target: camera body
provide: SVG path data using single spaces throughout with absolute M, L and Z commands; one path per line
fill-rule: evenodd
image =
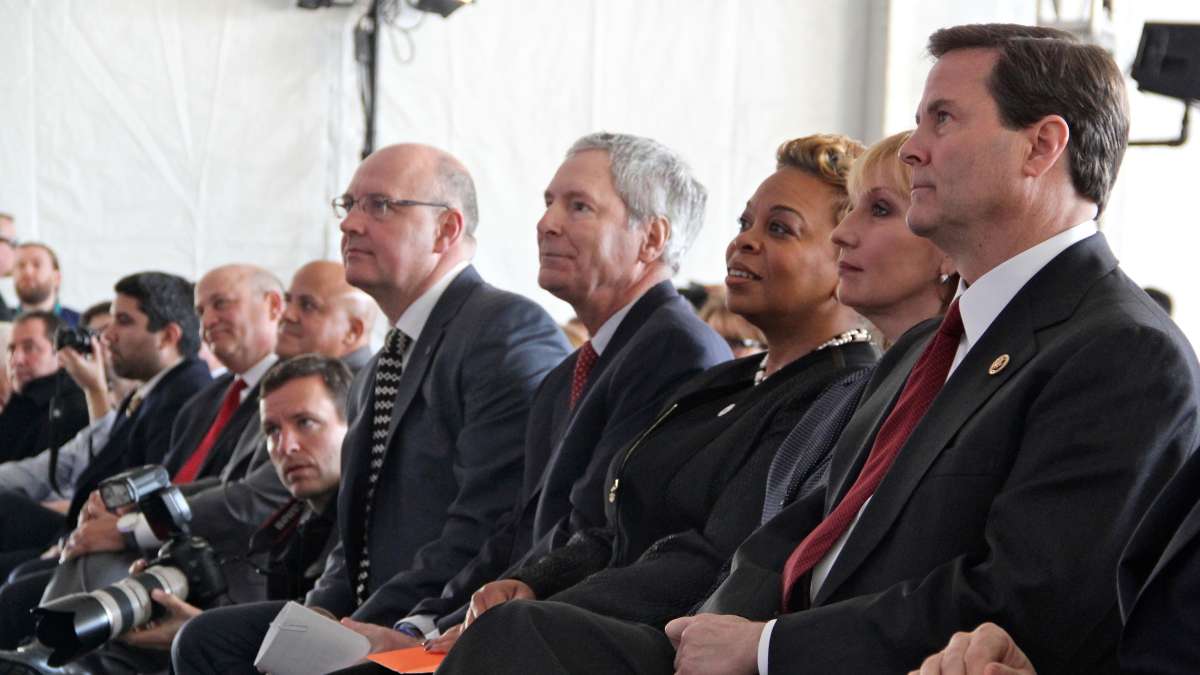
M 86 327 L 72 327 L 64 325 L 58 328 L 54 337 L 55 350 L 61 350 L 65 348 L 70 348 L 81 354 L 90 354 L 94 352 L 91 342 L 97 335 L 94 331 Z
M 98 488 L 108 509 L 137 505 L 157 537 L 165 542 L 143 571 L 96 591 L 72 594 L 49 602 L 34 610 L 37 617 L 36 637 L 53 650 L 47 663 L 56 667 L 82 656 L 125 632 L 161 615 L 164 610 L 151 601 L 151 591 L 159 589 L 202 607 L 208 605 L 226 591 L 226 583 L 216 551 L 202 538 L 191 536 L 188 525 L 192 514 L 179 488 L 171 484 L 167 471 L 159 465 L 146 465 L 119 474 L 103 481 Z

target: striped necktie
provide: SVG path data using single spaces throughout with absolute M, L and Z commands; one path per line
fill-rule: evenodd
M 389 430 L 400 378 L 402 374 L 403 357 L 411 342 L 410 338 L 397 328 L 393 328 L 389 333 L 377 364 L 373 396 L 373 416 L 371 426 L 371 444 L 367 477 L 368 481 L 365 497 L 362 545 L 360 560 L 355 578 L 355 594 L 357 605 L 361 606 L 369 596 L 368 585 L 370 574 L 370 530 L 373 502 L 387 451 Z

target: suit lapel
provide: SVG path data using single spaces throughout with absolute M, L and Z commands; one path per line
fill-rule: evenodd
M 447 324 L 455 317 L 463 304 L 482 281 L 473 267 L 467 266 L 450 284 L 439 299 L 422 329 L 406 363 L 398 386 L 395 402 L 389 422 L 388 441 L 389 446 L 393 442 L 400 423 L 419 389 L 443 339 Z M 371 415 L 372 408 L 368 408 L 363 415 Z
M 901 511 L 928 470 L 971 417 L 1037 354 L 1037 330 L 1069 318 L 1085 291 L 1098 277 L 1114 268 L 1116 263 L 1102 236 L 1098 234 L 1067 249 L 1038 272 L 1010 301 L 959 364 L 903 446 L 895 462 L 864 509 L 863 516 L 855 526 L 814 600 L 815 605 L 823 604 L 852 573 L 862 564 L 893 526 Z M 1010 356 L 1007 365 L 995 374 L 989 374 L 990 366 L 1003 354 Z M 841 476 L 838 499 L 854 481 L 848 475 Z M 856 464 L 860 469 L 873 441 L 873 433 L 871 442 L 865 443 Z
M 542 489 L 549 479 L 549 472 L 559 464 L 558 460 L 569 437 L 584 408 L 590 409 L 589 398 L 594 391 L 603 396 L 603 386 L 596 386 L 601 380 L 605 371 L 620 355 L 623 348 L 660 307 L 673 299 L 680 298 L 671 281 L 664 281 L 650 288 L 637 300 L 623 319 L 591 371 L 583 393 L 561 432 L 554 440 L 554 445 L 539 480 L 526 501 L 524 508 L 529 509 L 539 501 Z M 567 384 L 568 392 L 579 353 L 577 349 L 568 359 L 570 366 Z M 568 401 L 553 401 L 551 405 L 568 406 Z M 572 465 L 571 470 L 579 469 Z

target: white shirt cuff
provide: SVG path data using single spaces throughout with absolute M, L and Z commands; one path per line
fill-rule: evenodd
M 414 626 L 421 631 L 426 639 L 432 639 L 439 636 L 440 632 L 435 623 L 436 615 L 410 615 L 396 622 L 396 626 L 402 623 L 408 623 Z
M 135 539 L 139 547 L 144 550 L 150 550 L 155 549 L 161 546 L 163 542 L 156 537 L 150 527 L 144 514 L 139 514 L 137 522 L 133 531 Z
M 767 675 L 769 663 L 769 649 L 771 636 L 777 620 L 773 619 L 765 624 L 759 639 L 757 653 L 757 664 L 759 675 Z

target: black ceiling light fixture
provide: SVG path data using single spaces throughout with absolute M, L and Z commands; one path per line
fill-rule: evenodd
M 1185 104 L 1179 137 L 1174 139 L 1150 141 L 1131 141 L 1130 146 L 1152 146 L 1163 145 L 1173 147 L 1181 146 L 1187 141 L 1191 105 L 1200 99 L 1200 24 L 1145 23 L 1131 75 L 1138 84 L 1138 90 L 1179 99 Z
M 444 18 L 460 8 L 468 5 L 473 4 L 474 0 L 414 0 L 409 0 L 411 5 L 417 9 L 426 12 L 438 14 Z

